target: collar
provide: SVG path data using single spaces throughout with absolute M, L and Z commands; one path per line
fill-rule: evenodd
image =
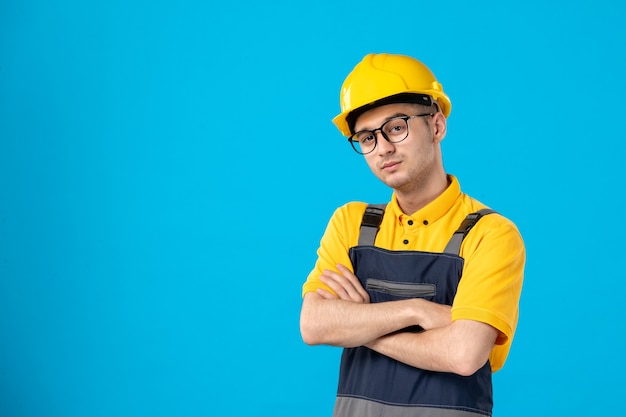
M 393 211 L 396 218 L 400 219 L 409 217 L 415 221 L 426 225 L 434 222 L 447 213 L 461 195 L 461 191 L 460 184 L 455 176 L 451 175 L 447 175 L 449 183 L 448 187 L 436 198 L 424 207 L 417 211 L 409 215 L 402 212 L 397 201 L 396 193 L 394 192 L 390 203 L 390 207 Z

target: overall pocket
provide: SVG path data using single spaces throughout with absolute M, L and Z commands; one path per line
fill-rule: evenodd
M 371 291 L 378 292 L 395 296 L 408 298 L 425 297 L 433 297 L 436 293 L 436 285 L 428 283 L 414 283 L 389 281 L 371 278 L 366 279 L 366 290 Z

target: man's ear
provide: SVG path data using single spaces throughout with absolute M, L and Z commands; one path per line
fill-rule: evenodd
M 446 134 L 447 128 L 447 121 L 445 117 L 441 112 L 436 112 L 432 119 L 433 138 L 435 142 L 441 142 L 444 138 Z

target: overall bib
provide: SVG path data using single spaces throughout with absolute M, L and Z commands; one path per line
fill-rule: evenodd
M 466 377 L 451 373 L 428 371 L 409 366 L 364 347 L 344 348 L 341 360 L 339 382 L 334 417 L 405 417 L 414 416 L 437 417 L 482 417 L 491 415 L 492 403 L 491 368 L 488 362 L 472 376 Z M 481 217 L 493 211 L 487 210 L 470 214 L 453 236 L 443 253 L 412 251 L 392 251 L 372 246 L 381 220 L 384 206 L 369 206 L 363 219 L 359 245 L 350 249 L 349 254 L 356 275 L 370 296 L 370 302 L 375 303 L 418 297 L 441 304 L 452 305 L 461 276 L 464 260 L 458 254 L 463 237 Z M 402 331 L 422 331 L 417 326 Z

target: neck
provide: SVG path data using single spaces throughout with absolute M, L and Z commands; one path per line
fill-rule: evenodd
M 410 215 L 424 207 L 434 200 L 445 191 L 449 184 L 448 178 L 443 170 L 441 173 L 420 184 L 412 184 L 411 187 L 405 187 L 395 190 L 398 203 L 402 211 L 406 214 Z

